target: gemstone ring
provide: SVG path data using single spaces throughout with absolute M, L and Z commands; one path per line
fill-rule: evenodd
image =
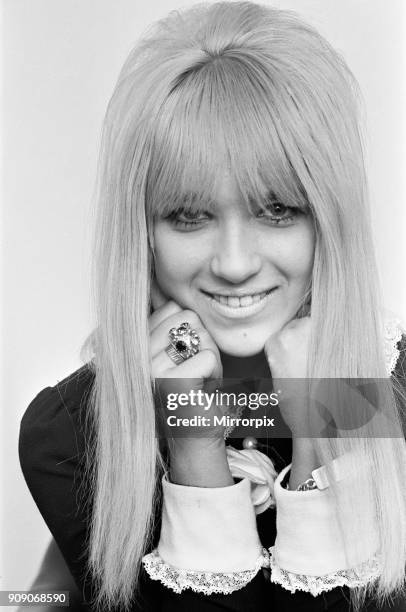
M 198 353 L 200 349 L 200 339 L 197 333 L 188 322 L 183 322 L 178 327 L 170 329 L 169 334 L 170 344 L 165 349 L 166 352 L 172 360 L 178 365 Z

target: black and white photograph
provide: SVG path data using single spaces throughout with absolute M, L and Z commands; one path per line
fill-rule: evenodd
M 2 0 L 1 184 L 2 188 L 2 287 L 0 565 L 0 606 L 12 611 L 137 612 L 406 612 L 406 9 L 403 0 L 225 0 L 201 2 L 164 0 Z

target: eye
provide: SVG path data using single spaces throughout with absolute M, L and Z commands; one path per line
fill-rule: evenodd
M 209 219 L 209 213 L 206 211 L 182 207 L 173 211 L 166 217 L 174 226 L 178 227 L 182 227 L 186 228 L 200 225 Z
M 276 199 L 273 198 L 268 200 L 265 206 L 265 210 L 262 209 L 258 214 L 258 216 L 264 218 L 268 221 L 275 225 L 282 224 L 287 224 L 292 222 L 302 212 L 299 208 L 286 206 L 286 205 Z

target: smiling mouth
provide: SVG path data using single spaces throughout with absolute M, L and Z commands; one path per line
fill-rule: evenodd
M 251 306 L 260 302 L 269 294 L 276 289 L 276 287 L 263 292 L 246 295 L 240 297 L 236 296 L 230 296 L 217 294 L 213 294 L 203 291 L 207 295 L 218 303 L 228 307 L 237 309 Z

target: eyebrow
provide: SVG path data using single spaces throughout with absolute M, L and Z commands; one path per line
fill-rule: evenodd
M 199 192 L 189 192 L 182 195 L 178 198 L 177 197 L 175 202 L 176 206 L 181 206 L 183 205 L 192 207 L 196 205 L 202 205 L 206 206 L 211 209 L 213 209 L 219 203 L 211 198 L 207 198 L 202 194 L 197 193 Z
M 194 191 L 190 191 L 178 197 L 173 203 L 172 210 L 183 206 L 198 210 L 199 206 L 203 206 L 210 211 L 214 211 L 219 204 L 217 200 L 210 198 L 205 198 L 203 194 Z M 254 196 L 248 196 L 248 206 L 261 205 L 266 205 L 266 203 L 274 201 L 279 201 L 280 199 L 272 189 L 269 189 L 264 197 L 260 198 L 260 200 Z
M 188 192 L 179 197 L 179 201 L 188 203 L 189 202 L 193 202 L 197 200 L 202 199 L 202 195 L 197 192 Z M 277 199 L 278 196 L 276 195 L 274 191 L 270 189 L 271 190 L 268 190 L 264 198 L 264 199 L 268 200 L 269 199 Z M 253 200 L 255 196 L 249 196 L 248 200 Z M 214 203 L 216 203 L 216 200 L 210 200 Z

